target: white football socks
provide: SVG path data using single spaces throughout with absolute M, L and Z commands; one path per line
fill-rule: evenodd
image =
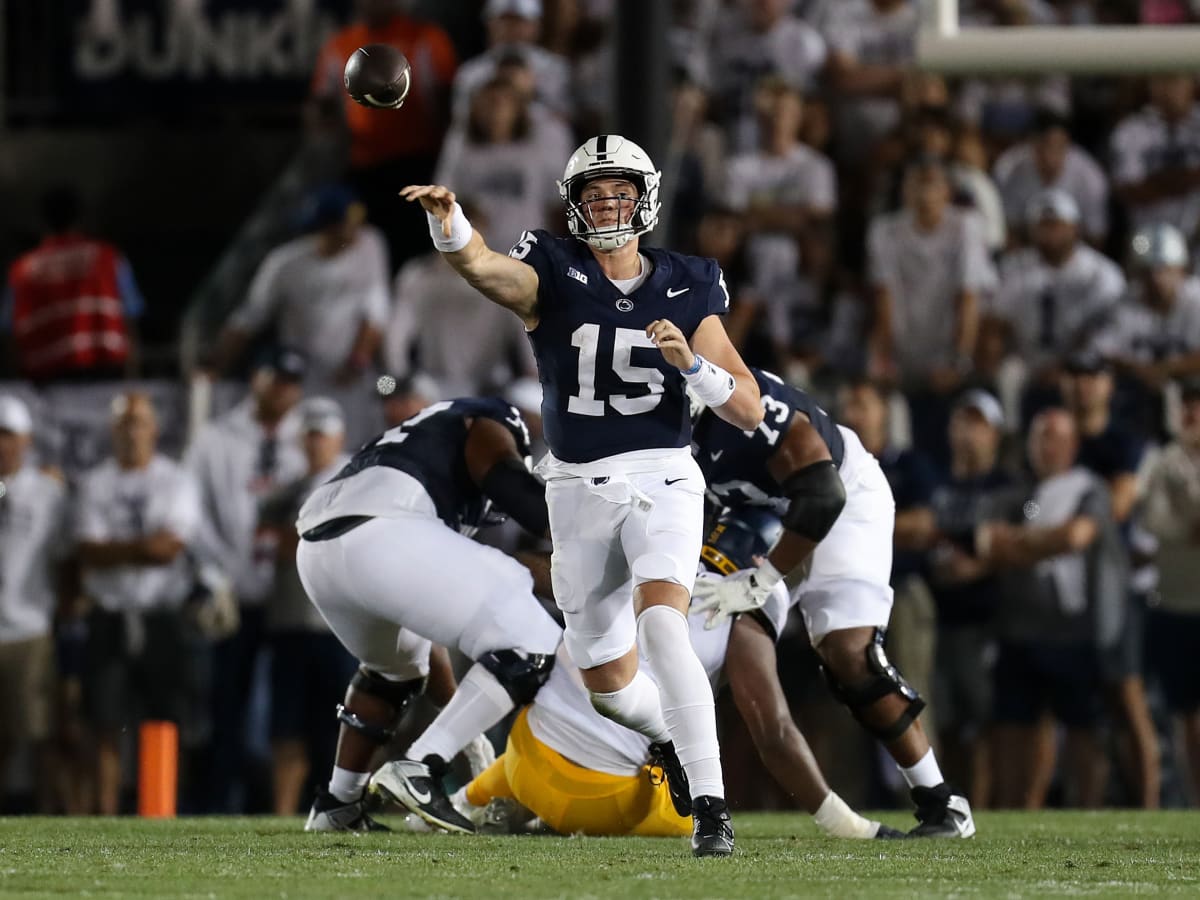
M 336 799 L 344 803 L 352 803 L 360 799 L 369 779 L 370 772 L 356 772 L 343 768 L 335 766 L 328 787 L 329 793 Z
M 831 790 L 813 817 L 814 823 L 825 833 L 838 838 L 867 839 L 874 838 L 879 828 L 879 823 L 864 818 L 847 805 L 836 793 Z
M 934 787 L 944 782 L 944 778 L 931 747 L 924 756 L 913 766 L 906 768 L 897 766 L 909 788 L 919 787 Z
M 405 752 L 407 758 L 419 761 L 430 755 L 435 755 L 448 763 L 468 742 L 500 721 L 514 706 L 513 700 L 494 675 L 480 664 L 474 664 L 458 686 L 454 695 L 430 725 Z
M 643 611 L 638 617 L 638 640 L 656 675 L 664 718 L 679 759 L 687 774 L 692 797 L 709 796 L 724 798 L 724 789 L 716 727 L 714 701 L 708 677 L 691 644 L 686 616 L 669 606 L 655 605 Z
M 642 734 L 654 742 L 665 742 L 671 739 L 663 714 L 658 688 L 652 679 L 639 669 L 630 684 L 620 690 L 612 692 L 588 692 L 592 705 L 602 715 L 624 726 Z

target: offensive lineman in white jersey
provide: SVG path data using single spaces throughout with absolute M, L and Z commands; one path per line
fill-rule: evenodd
M 543 231 L 527 232 L 508 257 L 490 250 L 471 227 L 449 189 L 437 185 L 409 186 L 401 195 L 426 209 L 434 243 L 449 263 L 485 296 L 520 316 L 533 343 L 544 393 L 542 423 L 551 452 L 542 465 L 553 540 L 552 578 L 556 601 L 564 614 L 566 645 L 599 711 L 650 738 L 662 760 L 679 814 L 694 814 L 693 854 L 730 856 L 735 842 L 724 795 L 711 687 L 689 641 L 686 617 L 702 538 L 704 481 L 689 452 L 690 422 L 684 387 L 689 385 L 721 416 L 740 428 L 753 429 L 763 418 L 756 385 L 719 321 L 730 300 L 716 262 L 639 246 L 639 238 L 658 222 L 660 174 L 640 146 L 615 134 L 587 140 L 570 158 L 559 186 L 572 237 L 563 239 Z M 659 685 L 639 671 L 637 642 L 654 665 Z

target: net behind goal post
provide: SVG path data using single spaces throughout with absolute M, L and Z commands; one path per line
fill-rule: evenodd
M 920 69 L 951 74 L 1095 73 L 1128 74 L 1152 72 L 1200 70 L 1200 26 L 999 27 L 959 28 L 959 0 L 921 0 L 921 24 L 917 41 L 917 59 Z

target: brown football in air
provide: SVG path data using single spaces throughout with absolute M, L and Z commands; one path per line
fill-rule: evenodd
M 398 109 L 403 103 L 411 87 L 411 68 L 406 56 L 393 46 L 385 44 L 370 44 L 356 50 L 347 60 L 344 71 L 344 84 L 349 95 L 358 103 L 371 108 L 384 109 Z

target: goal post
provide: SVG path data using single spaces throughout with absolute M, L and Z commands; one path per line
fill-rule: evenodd
M 1052 26 L 959 28 L 958 0 L 921 0 L 921 22 L 917 37 L 917 66 L 925 70 L 949 74 L 1016 74 L 1053 73 L 1132 74 L 1162 71 L 1200 71 L 1200 26 L 1096 26 L 1062 27 Z

